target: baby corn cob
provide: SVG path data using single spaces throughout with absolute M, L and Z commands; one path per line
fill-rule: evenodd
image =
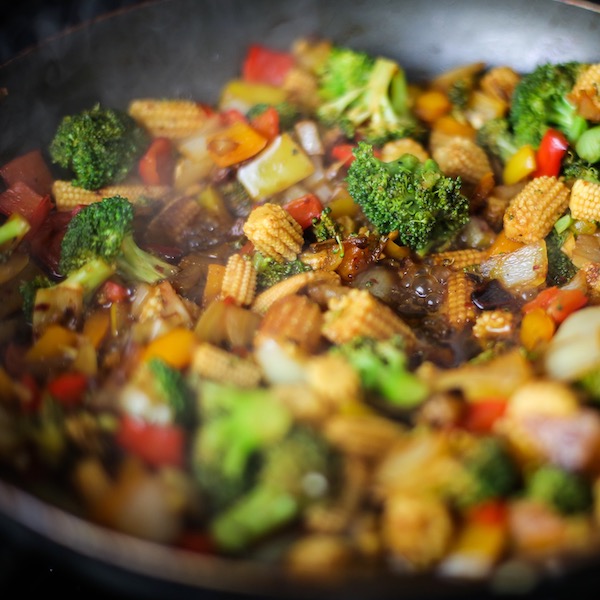
M 185 138 L 199 130 L 207 119 L 207 113 L 201 105 L 195 102 L 187 100 L 165 99 L 136 99 L 130 103 L 128 111 L 132 117 L 155 137 L 165 137 L 176 140 Z
M 378 339 L 386 339 L 396 334 L 401 335 L 410 347 L 415 343 L 415 335 L 407 324 L 387 306 L 378 300 L 366 290 L 354 289 L 342 297 L 332 299 L 324 316 L 323 334 L 328 339 L 337 344 L 342 344 L 348 342 L 357 337 L 368 337 Z
M 226 266 L 223 278 L 221 296 L 231 298 L 240 306 L 247 306 L 251 304 L 254 298 L 256 287 L 257 272 L 250 260 L 245 259 L 239 254 L 234 254 L 229 259 Z
M 565 211 L 569 205 L 569 189 L 556 177 L 543 176 L 533 179 L 511 201 L 504 215 L 503 221 L 505 234 L 508 239 L 525 243 L 532 243 L 540 240 L 547 236 L 556 221 Z
M 262 374 L 258 365 L 251 361 L 238 356 L 209 343 L 201 343 L 196 348 L 192 359 L 191 368 L 195 373 L 212 380 L 224 383 L 231 383 L 237 386 L 249 388 L 257 386 L 262 378 Z
M 321 340 L 322 313 L 318 305 L 304 296 L 293 294 L 281 298 L 272 304 L 266 312 L 263 318 L 257 334 L 259 337 L 263 336 L 290 341 L 296 344 L 302 349 L 310 353 L 316 350 Z
M 244 226 L 244 232 L 247 237 L 261 253 L 279 262 L 294 260 L 300 252 L 304 241 L 302 228 L 284 208 L 276 204 L 266 203 L 254 209 L 250 214 Z
M 121 185 L 108 186 L 94 191 L 84 189 L 73 185 L 69 181 L 57 180 L 52 184 L 52 195 L 56 203 L 57 210 L 70 210 L 79 205 L 86 205 L 108 198 L 116 196 L 121 196 L 130 200 L 133 204 L 141 198 L 159 199 L 165 196 L 169 192 L 169 188 L 165 186 L 129 185 L 125 184 Z
M 476 312 L 475 307 L 471 299 L 471 295 L 475 288 L 474 283 L 463 271 L 455 271 L 449 276 L 447 287 L 447 293 L 442 309 L 447 318 L 448 324 L 453 328 L 462 328 L 466 323 L 475 321 Z
M 430 158 L 428 151 L 417 141 L 411 138 L 402 138 L 397 140 L 391 141 L 385 144 L 382 149 L 381 159 L 385 162 L 390 162 L 400 158 L 403 155 L 407 153 L 414 155 L 422 162 Z
M 465 137 L 454 137 L 444 144 L 433 150 L 433 158 L 438 164 L 445 175 L 452 177 L 460 177 L 464 181 L 473 184 L 477 184 L 486 176 L 493 172 L 493 171 L 486 152 L 473 141 Z
M 571 191 L 569 205 L 572 217 L 578 220 L 591 221 L 596 221 L 600 220 L 600 184 L 595 183 L 588 181 L 579 179 L 574 182 Z
M 477 318 L 473 327 L 473 333 L 476 338 L 482 342 L 492 341 L 498 339 L 509 337 L 512 333 L 515 327 L 512 313 L 501 310 L 491 310 L 482 312 Z
M 596 63 L 591 65 L 581 73 L 577 79 L 568 99 L 577 106 L 579 114 L 589 120 L 596 121 L 600 121 L 600 64 Z
M 301 289 L 310 284 L 316 284 L 323 283 L 333 285 L 340 285 L 340 279 L 336 272 L 322 270 L 316 271 L 309 271 L 297 274 L 285 279 L 265 290 L 256 297 L 251 307 L 253 311 L 263 314 L 278 300 L 283 297 L 298 293 Z
M 473 249 L 459 249 L 461 250 L 456 250 L 437 253 L 431 256 L 431 261 L 433 264 L 450 267 L 455 270 L 463 270 L 463 269 L 471 266 L 478 265 L 487 257 L 487 252 L 483 250 Z
M 511 99 L 515 88 L 520 80 L 519 74 L 511 68 L 507 66 L 498 66 L 491 69 L 483 75 L 480 81 L 480 87 L 482 91 L 491 96 L 504 102 L 508 105 Z

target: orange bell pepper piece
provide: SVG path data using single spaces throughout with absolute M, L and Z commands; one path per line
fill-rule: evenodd
M 267 144 L 267 139 L 249 124 L 243 121 L 235 121 L 225 129 L 211 136 L 207 142 L 207 148 L 210 155 L 215 164 L 220 167 L 227 167 L 244 161 L 258 154 Z
M 174 368 L 178 369 L 182 369 L 188 366 L 191 362 L 193 351 L 197 341 L 194 332 L 184 327 L 176 327 L 163 335 L 151 341 L 145 349 L 142 356 L 143 360 L 147 361 L 153 358 L 159 358 Z

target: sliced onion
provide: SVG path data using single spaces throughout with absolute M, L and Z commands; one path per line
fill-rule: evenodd
M 318 125 L 314 120 L 302 120 L 295 124 L 295 132 L 302 147 L 309 156 L 324 155 L 324 146 L 320 136 Z
M 535 287 L 543 284 L 546 280 L 548 264 L 545 240 L 541 240 L 522 247 L 512 252 L 493 255 L 480 265 L 481 274 L 487 278 L 499 280 L 506 288 L 513 289 Z
M 589 306 L 581 309 L 573 313 L 564 321 L 547 347 L 544 357 L 544 367 L 546 372 L 551 378 L 563 381 L 573 381 L 579 378 L 589 371 L 600 366 L 600 306 Z
M 285 346 L 273 338 L 262 338 L 257 345 L 255 352 L 255 356 L 265 375 L 266 380 L 271 384 L 286 384 L 303 383 L 306 379 L 306 372 L 303 357 L 293 346 L 289 345 Z

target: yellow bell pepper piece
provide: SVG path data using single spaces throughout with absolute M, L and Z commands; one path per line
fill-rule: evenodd
M 263 150 L 267 144 L 267 139 L 257 131 L 244 121 L 236 121 L 224 130 L 210 136 L 207 140 L 207 147 L 209 154 L 216 165 L 220 167 L 228 167 L 242 162 L 253 157 Z
M 237 109 L 244 113 L 253 106 L 260 103 L 272 104 L 278 104 L 285 101 L 287 97 L 287 93 L 283 88 L 259 83 L 247 82 L 243 80 L 236 79 L 228 82 L 222 92 L 219 103 L 219 110 Z
M 432 127 L 433 130 L 450 136 L 458 136 L 467 138 L 475 141 L 476 131 L 469 123 L 460 121 L 450 114 L 441 116 L 433 122 Z
M 53 324 L 48 326 L 40 337 L 28 351 L 25 356 L 26 361 L 31 362 L 41 362 L 68 356 L 75 355 L 78 339 L 78 335 L 74 332 L 60 325 Z
M 207 271 L 207 278 L 203 293 L 202 304 L 205 307 L 218 297 L 221 291 L 224 276 L 226 268 L 224 265 L 213 263 L 215 264 L 209 264 Z
M 194 332 L 184 327 L 176 327 L 163 335 L 151 341 L 145 349 L 142 355 L 142 359 L 146 361 L 155 358 L 160 359 L 176 369 L 182 369 L 186 367 L 190 364 L 194 348 L 197 342 Z
M 90 340 L 90 342 L 96 350 L 102 341 L 108 333 L 110 324 L 110 318 L 108 312 L 105 310 L 99 310 L 93 313 L 85 320 L 83 327 L 83 335 Z
M 354 217 L 357 214 L 358 206 L 350 195 L 345 187 L 336 191 L 333 196 L 332 199 L 328 205 L 331 210 L 330 216 L 334 219 L 344 216 Z
M 283 191 L 314 173 L 315 167 L 311 160 L 303 150 L 292 138 L 289 134 L 283 133 L 275 138 L 264 151 L 255 158 L 239 168 L 237 175 L 238 180 L 254 200 L 259 200 Z
M 526 350 L 531 351 L 535 350 L 552 339 L 556 329 L 556 325 L 553 319 L 541 308 L 535 308 L 525 314 L 523 317 L 520 330 L 520 341 Z
M 416 99 L 414 109 L 415 114 L 421 119 L 427 123 L 431 123 L 451 111 L 452 105 L 446 93 L 440 90 L 427 90 L 420 94 Z
M 503 181 L 505 185 L 513 185 L 523 180 L 534 172 L 537 168 L 536 161 L 536 154 L 534 148 L 530 145 L 523 145 L 506 163 L 503 172 Z
M 525 245 L 520 242 L 508 239 L 505 234 L 503 229 L 501 230 L 487 251 L 489 256 L 505 253 L 509 253 L 517 250 L 523 247 Z

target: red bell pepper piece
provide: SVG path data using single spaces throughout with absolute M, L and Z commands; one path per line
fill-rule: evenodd
M 242 68 L 242 75 L 243 79 L 249 82 L 269 84 L 269 85 L 278 86 L 282 85 L 286 76 L 295 63 L 295 59 L 291 53 L 275 50 L 259 44 L 252 44 L 248 49 Z
M 468 513 L 468 519 L 473 522 L 488 525 L 500 525 L 506 522 L 508 517 L 508 508 L 506 502 L 500 499 L 492 499 L 476 505 L 471 508 Z
M 175 162 L 172 142 L 168 138 L 162 137 L 158 137 L 153 140 L 143 156 L 141 158 L 138 166 L 141 179 L 147 185 L 172 185 L 175 166 Z
M 25 183 L 21 181 L 17 181 L 10 187 L 0 194 L 0 213 L 8 216 L 15 212 L 23 216 L 29 223 L 31 227 L 25 238 L 27 239 L 33 238 L 48 215 L 52 207 L 52 202 L 49 195 L 40 195 Z
M 550 176 L 556 177 L 560 174 L 561 164 L 569 146 L 569 142 L 562 132 L 549 128 L 545 133 L 536 154 L 536 170 L 533 177 Z
M 476 401 L 470 402 L 463 417 L 461 425 L 465 430 L 478 434 L 486 434 L 491 432 L 496 421 L 505 413 L 508 401 L 504 398 L 487 398 Z
M 558 324 L 563 322 L 571 313 L 586 305 L 589 300 L 585 293 L 578 289 L 563 289 L 553 286 L 540 292 L 537 297 L 527 303 L 522 307 L 522 311 L 526 313 L 536 308 L 541 308 Z
M 178 467 L 182 467 L 184 460 L 184 449 L 185 439 L 183 430 L 178 426 L 171 424 L 162 424 L 150 423 L 128 415 L 124 415 L 121 420 L 119 429 L 117 433 L 117 442 L 126 450 L 134 454 L 152 466 L 162 466 L 166 465 Z
M 306 229 L 311 226 L 314 218 L 318 218 L 321 214 L 323 210 L 323 205 L 316 195 L 310 193 L 293 200 L 284 206 L 284 207 L 291 216 L 300 224 L 303 229 Z
M 81 402 L 88 387 L 88 376 L 82 373 L 72 372 L 67 372 L 59 375 L 49 381 L 46 387 L 48 392 L 62 405 L 66 407 L 72 407 L 77 405 Z
M 4 181 L 7 187 L 11 187 L 20 181 L 24 183 L 41 196 L 50 195 L 53 181 L 53 177 L 44 158 L 39 150 L 33 150 L 25 154 L 15 158 L 0 167 L 0 175 Z
M 221 122 L 224 126 L 228 126 L 234 123 L 239 121 L 243 122 L 247 122 L 247 119 L 244 113 L 238 109 L 232 108 L 220 112 L 219 115 Z
M 344 166 L 349 166 L 353 162 L 354 158 L 353 152 L 355 145 L 348 143 L 341 143 L 334 146 L 331 150 L 331 155 L 334 160 L 343 162 Z
M 280 132 L 280 123 L 279 114 L 276 108 L 272 106 L 268 106 L 262 113 L 251 119 L 250 125 L 262 135 L 269 140 L 273 140 Z
M 107 303 L 113 304 L 125 301 L 129 298 L 129 290 L 124 286 L 111 280 L 107 280 L 103 285 L 99 293 L 99 297 L 106 300 Z

